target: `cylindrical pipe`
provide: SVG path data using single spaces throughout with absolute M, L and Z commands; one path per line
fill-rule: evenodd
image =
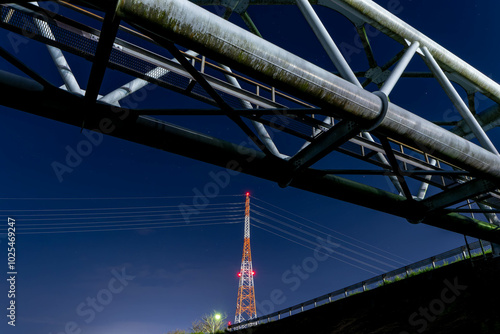
M 252 125 L 254 126 L 260 139 L 269 151 L 274 155 L 280 158 L 284 159 L 289 158 L 288 156 L 281 154 L 272 139 L 267 130 L 263 124 L 253 120 L 251 120 Z M 238 88 L 241 88 L 241 86 L 236 78 L 227 73 L 225 75 L 227 81 L 232 85 Z M 243 108 L 248 109 L 253 109 L 251 103 L 245 100 L 240 99 Z M 228 72 L 231 72 L 231 70 L 228 66 L 220 64 L 221 67 Z
M 422 200 L 425 198 L 429 185 L 430 184 L 426 182 L 422 182 L 422 183 L 417 196 L 418 199 Z M 437 160 L 431 158 L 429 162 L 432 166 L 435 166 L 437 164 Z M 433 175 L 426 175 L 424 178 L 429 181 L 431 180 L 432 176 Z
M 328 32 L 310 4 L 308 0 L 297 0 L 297 5 L 305 17 L 315 34 L 332 61 L 334 65 L 340 73 L 341 77 L 361 88 L 362 87 L 355 75 Z M 395 187 L 399 194 L 403 193 L 401 185 L 395 176 L 389 176 L 389 178 Z M 383 154 L 377 152 L 376 157 L 381 163 L 389 164 Z M 362 132 L 363 137 L 373 142 L 374 141 L 371 135 L 367 132 Z M 311 142 L 307 142 L 302 146 L 301 150 L 308 146 Z M 330 121 L 330 117 L 326 117 L 325 122 Z M 313 136 L 317 135 L 313 132 Z
M 412 43 L 410 47 L 408 48 L 403 56 L 399 61 L 394 68 L 392 72 L 385 82 L 380 91 L 384 93 L 388 96 L 398 81 L 420 45 L 418 41 Z
M 297 0 L 297 4 L 302 13 L 313 30 L 315 34 L 342 77 L 348 81 L 360 87 L 362 87 L 355 75 L 328 32 L 315 12 L 308 0 Z
M 468 108 L 444 73 L 425 46 L 422 50 L 425 56 L 425 61 L 448 96 L 453 103 L 455 107 L 473 132 L 483 147 L 493 153 L 498 155 L 498 152 L 495 147 Z
M 84 95 L 82 91 L 63 54 L 61 50 L 52 46 L 48 45 L 47 44 L 47 48 L 53 60 L 56 65 L 59 72 L 68 91 L 81 95 Z
M 56 66 L 67 89 L 69 91 L 76 94 L 83 95 L 85 94 L 81 89 L 74 75 L 61 50 L 53 46 L 47 45 L 47 49 Z M 38 28 L 42 36 L 48 39 L 52 40 L 56 40 L 50 27 L 48 23 L 39 19 L 35 18 L 34 21 Z M 38 2 L 32 2 L 30 3 L 38 7 L 39 7 Z
M 445 65 L 460 76 L 463 77 L 465 82 L 470 82 L 472 87 L 478 87 L 482 93 L 496 102 L 500 104 L 500 85 L 496 82 L 473 67 L 463 60 L 399 18 L 395 15 L 372 0 L 310 0 L 310 4 L 322 6 L 335 10 L 346 16 L 350 20 L 356 24 L 367 23 L 404 45 L 406 45 L 405 40 L 414 41 L 418 41 L 421 46 L 426 46 L 438 62 Z M 297 0 L 249 0 L 249 5 L 295 5 Z M 190 0 L 200 6 L 219 5 L 220 0 Z M 397 8 L 398 2 L 394 2 Z
M 117 14 L 140 28 L 150 31 L 159 38 L 166 38 L 226 64 L 236 69 L 254 76 L 320 106 L 337 111 L 340 117 L 351 118 L 360 123 L 373 121 L 379 114 L 381 109 L 381 100 L 376 96 L 290 53 L 222 19 L 186 0 L 168 0 L 160 2 L 152 0 L 120 0 L 117 5 Z M 385 118 L 377 129 L 377 131 L 474 173 L 500 180 L 500 158 L 474 144 L 459 137 L 391 103 Z

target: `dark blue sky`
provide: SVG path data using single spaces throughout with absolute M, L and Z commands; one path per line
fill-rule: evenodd
M 193 196 L 213 180 L 212 175 L 223 172 L 221 168 L 107 136 L 60 182 L 53 171 L 52 163 L 65 160 L 67 146 L 74 148 L 85 138 L 77 128 L 2 107 L 0 111 L 1 165 L 1 219 L 16 218 L 21 233 L 23 225 L 38 223 L 76 222 L 75 220 L 33 221 L 28 219 L 71 216 L 46 216 L 52 214 L 93 212 L 95 217 L 102 217 L 104 212 L 162 211 L 162 218 L 182 221 L 179 227 L 104 232 L 21 234 L 17 235 L 17 289 L 18 321 L 15 330 L 8 326 L 2 313 L 1 333 L 59 333 L 75 326 L 87 334 L 121 333 L 163 333 L 176 328 L 187 329 L 194 320 L 214 310 L 228 313 L 228 321 L 234 319 L 240 261 L 243 243 L 243 205 L 245 192 L 250 190 L 255 210 L 265 214 L 267 209 L 276 212 L 275 218 L 321 236 L 326 235 L 299 225 L 305 224 L 334 237 L 349 264 L 333 259 L 318 262 L 317 268 L 298 282 L 286 273 L 314 255 L 314 251 L 256 227 L 252 227 L 252 250 L 259 315 L 267 312 L 272 291 L 279 290 L 284 293 L 275 310 L 284 308 L 371 277 L 399 266 L 420 260 L 463 244 L 463 236 L 424 225 L 411 225 L 402 219 L 291 188 L 281 189 L 276 184 L 242 174 L 233 176 L 206 208 L 224 215 L 240 214 L 239 223 L 207 226 L 193 225 L 218 222 L 207 211 L 193 215 L 189 225 L 179 219 L 179 204 L 193 205 Z M 403 0 L 401 6 L 400 17 L 494 79 L 500 77 L 500 69 L 492 41 L 496 40 L 495 14 L 499 7 L 491 2 L 451 1 L 440 2 Z M 249 8 L 249 13 L 266 38 L 330 70 L 332 66 L 296 7 L 269 7 Z M 420 84 L 404 79 L 391 96 L 393 102 L 433 120 L 442 120 L 457 115 L 445 111 L 452 107 L 436 83 L 422 78 Z M 164 117 L 168 121 L 189 126 L 197 130 L 241 142 L 246 137 L 224 118 L 200 118 Z M 58 87 L 62 82 L 43 45 L 32 41 L 19 46 L 18 56 Z M 139 106 L 198 107 L 203 105 L 160 88 L 148 91 L 147 100 L 141 101 Z M 338 14 L 318 8 L 318 12 L 338 44 L 353 40 L 353 27 Z M 379 34 L 371 42 L 381 63 L 393 56 L 401 47 Z M 91 64 L 72 55 L 66 56 L 84 89 Z M 101 92 L 108 92 L 132 78 L 109 69 Z M 346 166 L 365 168 L 337 152 L 325 162 L 333 161 Z M 366 63 L 362 51 L 351 58 L 356 70 L 366 70 Z M 0 284 L 0 304 L 5 313 L 7 287 L 3 278 Z M 14 52 L 5 30 L 0 36 L 1 46 Z M 91 312 L 91 298 L 98 298 L 108 304 Z M 6 261 L 6 239 L 0 237 L 1 261 Z M 370 178 L 370 183 L 386 189 L 386 179 Z M 421 69 L 422 61 L 416 57 L 409 68 Z M 0 68 L 20 73 L 1 59 Z M 282 225 L 283 229 L 305 238 L 312 238 Z M 491 104 L 482 100 L 477 102 L 480 111 Z M 258 219 L 275 224 L 274 220 L 253 214 Z M 290 235 L 274 230 L 282 236 L 303 243 Z M 494 130 L 490 132 L 495 143 L 499 133 Z M 35 200 L 18 198 L 58 198 L 49 200 Z M 127 207 L 160 207 L 123 210 Z M 64 200 L 60 198 L 87 198 L 83 200 Z M 24 211 L 24 210 L 63 210 L 67 211 Z M 233 17 L 233 22 L 241 24 L 239 18 Z M 389 1 L 375 1 L 384 6 Z M 283 142 L 283 150 L 291 149 Z M 236 218 L 229 218 L 224 222 L 233 222 Z

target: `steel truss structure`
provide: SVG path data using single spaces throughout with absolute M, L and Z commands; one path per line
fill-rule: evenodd
M 246 194 L 245 209 L 244 240 L 243 251 L 240 271 L 238 275 L 240 277 L 239 282 L 235 320 L 234 325 L 248 321 L 257 318 L 255 295 L 254 278 L 253 280 L 254 273 L 251 253 L 250 238 L 250 198 L 248 193 Z M 243 324 L 241 328 L 247 328 Z
M 395 16 L 370 0 L 245 0 L 130 0 L 110 1 L 84 0 L 58 3 L 81 20 L 58 14 L 26 1 L 8 2 L 0 0 L 0 26 L 3 32 L 45 43 L 65 85 L 56 87 L 4 48 L 0 48 L 0 56 L 26 74 L 22 76 L 4 70 L 0 70 L 0 88 L 7 98 L 0 99 L 2 105 L 76 126 L 89 129 L 279 183 L 283 187 L 291 186 L 402 217 L 413 223 L 422 223 L 494 242 L 500 243 L 499 221 L 496 214 L 500 208 L 500 156 L 485 132 L 499 124 L 500 85 Z M 248 13 L 249 6 L 297 5 L 339 73 L 319 67 L 263 39 Z M 389 101 L 389 96 L 401 77 L 423 77 L 437 80 L 464 120 L 454 124 L 435 124 Z M 343 15 L 353 23 L 366 55 L 369 69 L 354 72 L 311 5 L 327 7 Z M 207 109 L 134 109 L 121 106 L 120 101 L 151 83 L 206 103 Z M 246 135 L 256 148 L 252 148 L 166 122 L 164 118 L 171 115 L 227 117 Z M 400 51 L 386 64 L 378 65 L 366 31 L 368 26 L 376 28 L 402 45 Z M 85 90 L 81 88 L 64 54 L 73 54 L 93 63 Z M 101 86 L 108 67 L 136 78 L 104 95 Z M 333 154 L 341 154 L 372 165 L 373 169 L 323 167 Z M 387 178 L 387 190 L 354 180 L 355 175 L 372 175 Z M 478 93 L 492 100 L 496 105 L 482 111 L 475 111 L 474 98 Z M 422 57 L 429 71 L 417 73 L 406 71 L 407 66 L 415 57 Z M 285 154 L 277 141 L 278 137 L 302 143 L 295 152 Z M 239 14 L 249 28 L 245 30 L 226 20 L 232 14 Z M 200 6 L 222 5 L 225 10 L 220 17 Z M 467 103 L 459 96 L 458 85 L 467 93 Z M 485 217 L 484 221 L 475 218 L 480 213 Z M 476 137 L 480 146 L 469 140 Z M 370 84 L 378 89 L 369 92 Z

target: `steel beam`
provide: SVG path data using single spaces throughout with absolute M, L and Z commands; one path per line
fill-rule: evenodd
M 286 162 L 250 148 L 244 147 L 155 119 L 131 114 L 126 117 L 120 117 L 128 110 L 97 103 L 87 119 L 86 127 L 106 134 L 219 166 L 232 175 L 243 173 L 276 182 L 280 182 Z M 54 87 L 45 87 L 32 80 L 0 70 L 0 90 L 11 97 L 4 102 L 6 106 L 79 127 L 81 123 L 81 117 L 87 110 L 87 106 L 83 103 L 83 98 Z M 418 217 L 421 207 L 403 197 L 386 191 L 311 169 L 306 169 L 292 181 L 290 186 L 409 219 Z M 500 230 L 494 225 L 470 218 L 451 213 L 447 214 L 436 213 L 425 218 L 422 222 L 427 224 L 490 241 L 500 243 Z
M 422 214 L 443 209 L 452 205 L 488 192 L 493 190 L 498 187 L 498 185 L 487 180 L 479 179 L 475 179 L 451 188 L 428 198 L 419 202 L 426 210 Z
M 147 117 L 130 114 L 126 117 L 119 117 L 128 110 L 97 103 L 87 119 L 86 127 L 106 134 L 216 165 L 226 169 L 230 175 L 236 175 L 240 172 L 276 182 L 280 182 L 286 162 L 260 152 L 174 125 Z M 32 80 L 0 70 L 0 90 L 12 98 L 5 100 L 6 106 L 62 122 L 79 127 L 81 123 L 81 115 L 87 111 L 83 98 L 53 87 L 45 87 Z M 414 201 L 408 201 L 403 197 L 366 185 L 310 169 L 306 169 L 292 181 L 290 186 L 406 218 L 417 217 L 421 207 L 414 205 Z M 494 242 L 500 242 L 500 230 L 494 225 L 451 213 L 447 214 L 436 213 L 425 218 L 424 223 L 459 233 Z
M 422 50 L 425 56 L 424 59 L 427 64 L 450 99 L 455 107 L 478 139 L 482 146 L 491 152 L 498 155 L 498 152 L 493 144 L 463 101 L 453 86 L 426 47 L 423 47 Z
M 47 49 L 55 64 L 67 89 L 71 92 L 82 95 L 84 94 L 71 70 L 71 69 L 63 54 L 61 50 L 57 48 L 50 45 L 46 45 Z M 50 27 L 46 21 L 41 20 L 37 18 L 34 18 L 34 21 L 38 28 L 41 34 L 47 39 L 56 40 Z M 38 2 L 33 2 L 33 5 L 39 7 Z
M 397 160 L 387 138 L 383 137 L 380 139 L 385 151 L 393 172 L 398 181 L 398 183 L 401 187 L 404 195 L 408 200 L 413 200 L 411 192 L 402 174 Z
M 378 66 L 372 49 L 370 43 L 369 39 L 366 33 L 366 29 L 363 23 L 362 25 L 356 26 L 356 30 L 359 36 L 365 52 L 368 62 L 369 67 L 371 68 L 375 68 Z
M 276 156 L 284 159 L 288 158 L 288 156 L 281 154 L 275 144 L 264 125 L 255 120 L 251 120 L 252 124 L 256 130 L 259 137 L 262 142 L 271 153 Z M 231 69 L 225 65 L 219 64 L 227 72 L 225 75 L 227 81 L 236 88 L 241 89 L 241 86 L 238 81 L 235 77 L 228 73 L 232 73 Z M 241 99 L 240 98 L 240 102 L 243 108 L 250 110 L 253 110 L 251 103 L 245 100 Z
M 498 103 L 500 103 L 500 85 L 428 37 L 373 1 L 369 0 L 318 0 L 318 5 L 322 5 L 340 12 L 345 15 L 354 22 L 359 21 L 367 23 L 373 26 L 402 44 L 406 46 L 406 41 L 416 41 L 420 43 L 421 47 L 426 47 L 438 63 L 458 75 L 461 79 L 460 85 L 468 85 L 464 88 L 472 89 L 477 88 L 484 94 Z M 284 2 L 284 0 L 280 0 L 277 2 Z
M 113 13 L 107 13 L 105 16 L 99 41 L 96 51 L 93 65 L 92 66 L 89 78 L 85 95 L 86 101 L 93 103 L 97 100 L 109 59 L 109 57 L 112 51 L 114 41 L 119 27 L 120 19 Z
M 399 61 L 393 70 L 391 74 L 384 83 L 380 90 L 382 92 L 389 96 L 392 90 L 403 73 L 409 63 L 413 57 L 419 46 L 419 42 L 413 42 L 407 50 L 403 56 Z
M 500 126 L 500 105 L 496 104 L 479 113 L 475 115 L 478 122 L 484 131 L 488 131 L 496 127 Z M 456 127 L 450 130 L 452 132 L 464 138 L 470 139 L 474 138 L 474 135 L 470 128 L 464 120 L 459 121 L 456 126 Z
M 429 185 L 429 183 L 427 182 L 422 182 L 422 183 L 417 196 L 418 199 L 422 200 L 425 198 Z M 430 164 L 434 166 L 437 164 L 437 160 L 433 159 L 432 158 L 429 162 Z M 425 175 L 425 179 L 428 181 L 430 181 L 432 177 L 431 173 L 427 175 Z
M 297 0 L 297 4 L 299 8 L 314 32 L 316 36 L 329 56 L 335 66 L 343 78 L 361 88 L 361 85 L 335 43 L 326 29 L 312 7 L 308 0 Z
M 359 133 L 360 129 L 359 125 L 351 121 L 344 120 L 334 126 L 325 133 L 322 134 L 309 145 L 300 151 L 288 161 L 290 168 L 284 172 L 283 178 L 279 183 L 281 187 L 287 187 L 300 172 L 309 167 L 322 158 Z

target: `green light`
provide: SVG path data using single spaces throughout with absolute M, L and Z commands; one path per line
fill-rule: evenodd
M 215 314 L 215 318 L 216 320 L 220 320 L 221 319 L 221 315 L 219 314 Z

